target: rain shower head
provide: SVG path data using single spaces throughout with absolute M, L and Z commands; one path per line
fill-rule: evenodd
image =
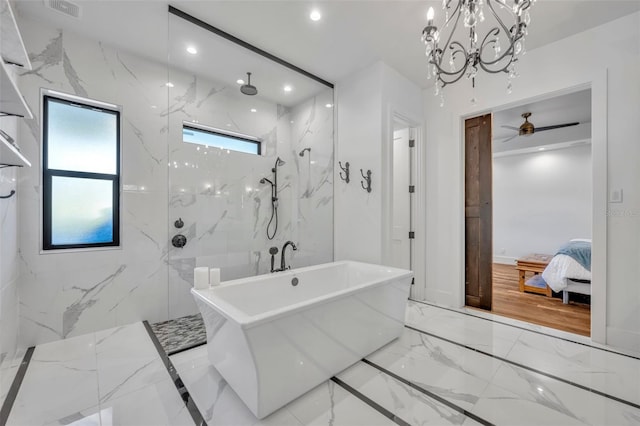
M 273 185 L 272 181 L 266 178 L 262 178 L 260 181 L 261 184 L 264 184 L 268 182 L 269 184 Z
M 278 166 L 282 166 L 287 163 L 279 157 L 277 157 L 275 165 Z
M 243 94 L 251 96 L 255 95 L 259 92 L 255 86 L 251 85 L 251 72 L 247 72 L 247 83 L 241 86 L 240 90 Z
M 308 151 L 310 154 L 311 148 L 309 147 L 308 148 L 304 148 L 301 152 L 300 150 L 299 156 L 301 157 L 304 157 L 305 153 L 305 151 Z

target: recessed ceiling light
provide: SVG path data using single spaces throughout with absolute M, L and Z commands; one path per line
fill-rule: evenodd
M 544 151 L 545 149 L 546 148 L 542 147 L 537 150 L 541 151 Z
M 171 88 L 174 87 L 174 84 L 170 82 L 168 82 L 167 81 L 166 86 Z
M 320 12 L 316 9 L 312 10 L 309 16 L 309 18 L 313 21 L 319 21 L 321 18 L 322 17 Z
M 331 108 L 333 105 L 330 103 L 328 103 L 324 106 L 327 108 Z
M 257 109 L 253 108 L 249 111 L 251 111 L 253 113 L 257 112 Z
M 243 79 L 238 79 L 236 82 L 236 83 L 241 85 L 246 83 L 245 82 Z
M 284 91 L 286 92 L 290 92 L 294 89 L 289 85 L 285 85 L 284 87 Z
M 187 52 L 194 55 L 198 53 L 197 49 L 193 46 L 188 46 L 186 50 L 187 50 Z

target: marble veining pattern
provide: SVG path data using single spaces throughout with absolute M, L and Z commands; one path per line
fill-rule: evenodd
M 37 346 L 6 425 L 56 425 L 60 424 L 91 425 L 194 425 L 193 421 L 142 323 L 137 323 L 103 331 L 70 338 Z
M 501 425 L 639 424 L 640 409 L 509 362 L 510 350 L 505 361 L 478 351 L 406 328 L 401 337 L 367 357 L 368 363 L 358 362 L 337 375 L 340 380 L 408 424 L 414 425 L 433 424 L 475 425 L 480 421 Z M 9 419 L 9 425 L 36 424 L 67 424 L 80 420 L 82 425 L 194 424 L 159 358 L 141 323 L 119 327 L 38 346 Z M 205 345 L 171 355 L 171 360 L 201 414 L 209 425 L 393 425 L 391 420 L 335 382 L 327 381 L 262 420 L 256 419 L 216 370 L 209 365 Z M 413 327 L 427 329 L 437 336 L 446 333 L 451 339 L 469 336 L 470 330 L 481 334 L 468 341 L 486 352 L 495 346 L 499 351 L 506 345 L 503 340 L 528 338 L 527 331 L 447 311 L 445 319 L 439 318 L 443 309 L 409 302 L 406 317 Z M 617 355 L 550 337 L 546 343 L 555 357 L 561 352 L 571 361 L 586 361 L 583 351 L 590 351 L 594 361 L 603 362 Z M 640 360 L 627 357 L 619 372 L 608 372 L 607 377 L 615 383 L 625 383 L 620 375 L 633 374 L 640 366 Z M 595 378 L 601 374 L 600 368 L 589 371 Z M 197 322 L 196 318 L 184 318 L 185 324 Z M 532 366 L 530 360 L 521 359 L 523 366 Z M 475 320 L 485 322 L 487 327 L 474 324 Z M 447 329 L 440 321 L 455 324 Z M 467 332 L 457 328 L 469 326 Z
M 520 329 L 510 326 L 424 304 L 410 302 L 407 314 L 407 324 L 434 334 L 529 367 L 552 376 L 628 401 L 640 406 L 640 361 L 636 358 L 631 357 L 582 344 L 578 344 L 551 336 Z
M 197 313 L 190 290 L 193 284 L 193 266 L 221 267 L 223 281 L 269 272 L 269 246 L 281 246 L 288 240 L 296 241 L 299 251 L 289 253 L 287 260 L 294 268 L 333 261 L 333 109 L 324 106 L 333 103 L 333 91 L 327 88 L 294 106 L 282 106 L 259 97 L 249 98 L 240 94 L 236 85 L 231 85 L 131 54 L 127 51 L 39 21 L 20 18 L 20 28 L 34 69 L 20 72 L 16 81 L 35 116 L 30 120 L 21 120 L 17 131 L 22 151 L 37 165 L 40 158 L 41 87 L 122 106 L 122 146 L 121 249 L 104 251 L 46 254 L 40 252 L 40 175 L 37 167 L 23 170 L 18 186 L 17 210 L 25 213 L 18 224 L 20 284 L 12 289 L 20 299 L 19 320 L 22 347 L 76 336 L 146 319 L 152 323 Z M 256 135 L 263 139 L 263 156 L 252 156 L 182 143 L 182 121 L 195 121 L 205 125 Z M 277 155 L 286 161 L 279 174 L 279 231 L 274 241 L 265 236 L 271 208 L 269 188 L 258 181 L 269 176 Z M 188 243 L 183 249 L 174 249 L 169 241 L 178 231 L 171 224 L 182 216 Z M 297 154 L 304 148 L 312 147 L 311 156 L 302 158 Z M 166 87 L 168 76 L 174 87 Z

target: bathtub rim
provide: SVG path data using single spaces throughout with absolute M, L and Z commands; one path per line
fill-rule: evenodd
M 250 329 L 260 325 L 303 310 L 313 305 L 319 306 L 360 291 L 366 288 L 375 288 L 387 284 L 393 281 L 413 278 L 414 271 L 388 266 L 348 260 L 343 260 L 304 267 L 276 273 L 275 277 L 292 277 L 297 273 L 321 269 L 330 265 L 339 265 L 350 264 L 389 269 L 398 274 L 379 280 L 369 280 L 349 288 L 307 300 L 288 306 L 255 315 L 249 315 L 222 299 L 213 300 L 208 296 L 213 296 L 217 287 L 211 287 L 207 289 L 199 289 L 191 288 L 191 293 L 200 300 L 218 312 L 228 320 L 236 324 L 243 329 Z M 254 276 L 221 282 L 220 287 L 245 284 L 249 281 L 262 281 L 275 276 L 271 273 Z

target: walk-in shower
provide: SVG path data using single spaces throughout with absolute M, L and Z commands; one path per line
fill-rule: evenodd
M 278 157 L 275 162 L 274 166 L 272 169 L 273 177 L 273 181 L 263 177 L 260 181 L 261 184 L 269 183 L 271 186 L 271 217 L 267 226 L 267 236 L 270 241 L 275 237 L 278 227 L 278 184 L 277 186 L 278 178 L 278 167 L 285 165 L 285 161 Z M 270 231 L 273 229 L 273 232 Z

